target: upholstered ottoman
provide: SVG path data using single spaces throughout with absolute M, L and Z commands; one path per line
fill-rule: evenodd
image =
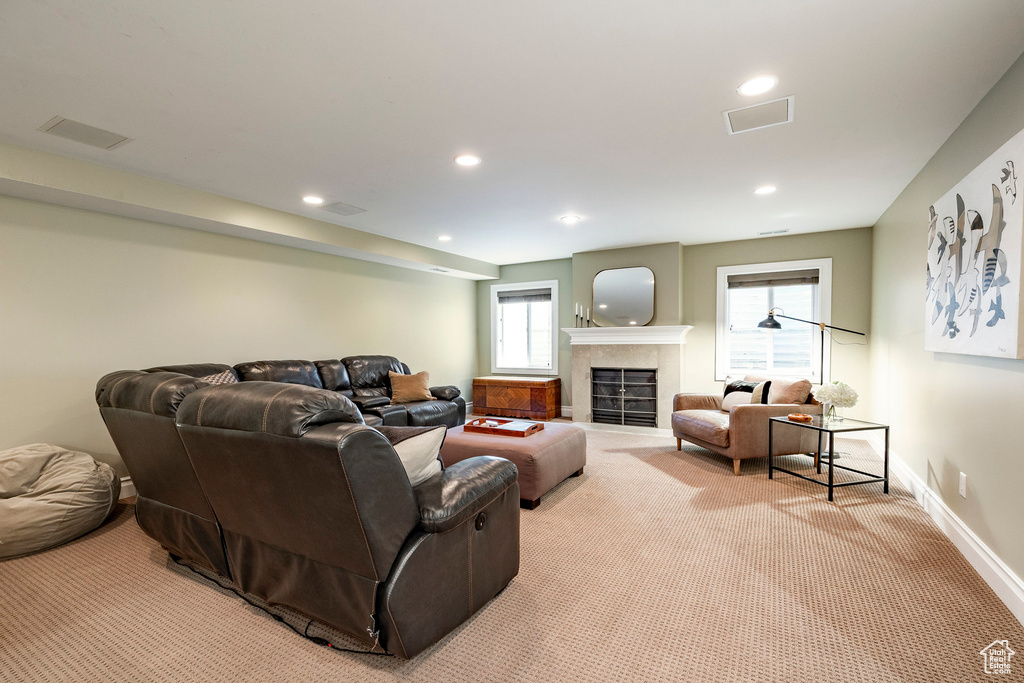
M 440 451 L 445 467 L 473 456 L 490 455 L 505 458 L 513 462 L 518 469 L 521 508 L 532 509 L 539 505 L 541 497 L 567 478 L 582 474 L 586 461 L 586 432 L 578 425 L 553 423 L 544 423 L 544 429 L 527 437 L 517 437 L 465 432 L 462 426 L 450 428 Z

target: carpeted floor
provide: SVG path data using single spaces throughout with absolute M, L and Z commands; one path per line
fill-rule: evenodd
M 462 627 L 413 661 L 344 653 L 315 646 L 230 593 L 170 561 L 166 553 L 137 528 L 130 505 L 121 505 L 105 526 L 71 544 L 34 556 L 0 563 L 0 681 L 674 681 L 961 681 L 985 678 L 979 651 L 997 638 L 1024 648 L 1024 629 L 897 481 L 885 497 L 879 485 L 839 489 L 835 504 L 826 503 L 824 489 L 786 475 L 768 481 L 765 462 L 744 463 L 743 476 L 733 477 L 731 462 L 697 448 L 676 452 L 673 438 L 591 430 L 586 474 L 561 484 L 534 511 L 522 511 L 522 569 L 507 589 Z M 846 464 L 863 469 L 881 469 L 865 442 L 850 440 L 841 443 Z M 1024 659 L 1010 677 L 1014 681 L 1024 673 Z M 790 468 L 808 461 L 792 457 Z

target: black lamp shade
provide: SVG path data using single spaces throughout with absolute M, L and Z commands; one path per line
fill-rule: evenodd
M 782 329 L 781 325 L 774 317 L 774 313 L 769 311 L 768 317 L 757 325 L 758 328 L 771 329 Z

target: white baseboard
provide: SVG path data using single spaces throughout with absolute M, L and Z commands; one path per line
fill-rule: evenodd
M 959 518 L 955 515 L 938 495 L 900 458 L 894 455 L 890 448 L 890 473 L 907 487 L 918 502 L 1002 601 L 1019 622 L 1024 623 L 1024 582 Z M 883 438 L 869 439 L 879 454 L 884 452 Z
M 130 477 L 126 476 L 120 478 L 121 486 L 120 498 L 125 498 L 137 496 L 137 492 L 133 483 Z

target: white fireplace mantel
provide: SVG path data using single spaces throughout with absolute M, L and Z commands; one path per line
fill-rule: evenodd
M 602 327 L 560 328 L 569 335 L 571 345 L 633 345 L 642 344 L 653 345 L 676 344 L 685 344 L 685 337 L 692 326 L 686 325 L 672 326 L 614 327 Z

